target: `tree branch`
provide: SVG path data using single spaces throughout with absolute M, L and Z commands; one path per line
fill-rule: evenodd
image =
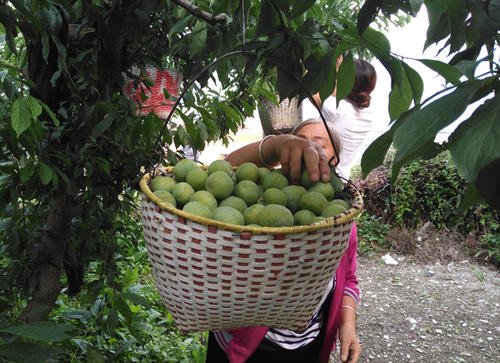
M 202 19 L 211 24 L 213 24 L 226 21 L 226 14 L 222 13 L 215 15 L 207 12 L 201 9 L 187 0 L 172 0 L 173 2 L 182 7 L 192 14 Z

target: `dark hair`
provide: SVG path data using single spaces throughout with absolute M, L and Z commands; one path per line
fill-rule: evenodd
M 356 73 L 355 78 L 355 83 L 350 93 L 347 98 L 352 102 L 359 108 L 364 108 L 369 107 L 371 98 L 370 94 L 375 87 L 377 79 L 377 75 L 374 67 L 369 62 L 359 59 L 354 60 Z

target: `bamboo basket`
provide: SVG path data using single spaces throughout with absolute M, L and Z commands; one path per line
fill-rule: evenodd
M 301 108 L 298 103 L 298 98 L 286 99 L 277 105 L 265 98 L 261 98 L 258 107 L 259 118 L 265 135 L 274 134 L 290 133 L 294 127 L 302 121 Z
M 352 198 L 351 208 L 336 216 L 310 226 L 278 227 L 253 227 L 233 225 L 193 215 L 164 203 L 152 193 L 148 186 L 150 179 L 160 172 L 170 176 L 173 168 L 169 167 L 143 176 L 140 182 L 142 197 L 141 211 L 145 240 L 157 287 L 162 298 L 172 315 L 176 325 L 183 333 L 226 329 L 248 326 L 270 326 L 295 330 L 304 329 L 317 306 L 347 247 L 351 224 L 362 209 L 363 203 L 360 193 L 348 184 L 347 188 Z

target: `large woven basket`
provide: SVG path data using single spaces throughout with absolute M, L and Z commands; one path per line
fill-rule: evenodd
M 283 100 L 278 106 L 266 98 L 260 98 L 258 106 L 258 111 L 264 135 L 275 134 L 289 133 L 296 125 L 300 123 L 302 119 L 301 112 L 301 107 L 298 103 L 298 98 L 287 99 Z
M 140 182 L 142 193 L 142 217 L 145 240 L 157 287 L 177 326 L 184 333 L 249 326 L 269 326 L 299 330 L 304 329 L 317 306 L 347 247 L 349 234 L 353 218 L 361 212 L 363 203 L 361 196 L 356 190 L 348 189 L 352 196 L 351 208 L 339 215 L 309 226 L 282 227 L 252 227 L 232 225 L 192 215 L 162 202 L 148 189 L 149 180 L 155 175 L 148 173 L 143 176 Z M 170 175 L 172 168 L 167 168 L 161 171 L 165 175 Z

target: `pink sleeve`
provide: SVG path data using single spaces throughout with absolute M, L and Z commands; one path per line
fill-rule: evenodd
M 357 231 L 355 223 L 353 223 L 351 229 L 349 240 L 348 255 L 348 261 L 346 275 L 346 281 L 344 289 L 344 295 L 347 295 L 351 297 L 359 304 L 360 298 L 360 292 L 358 288 L 358 280 L 356 275 L 357 261 Z

